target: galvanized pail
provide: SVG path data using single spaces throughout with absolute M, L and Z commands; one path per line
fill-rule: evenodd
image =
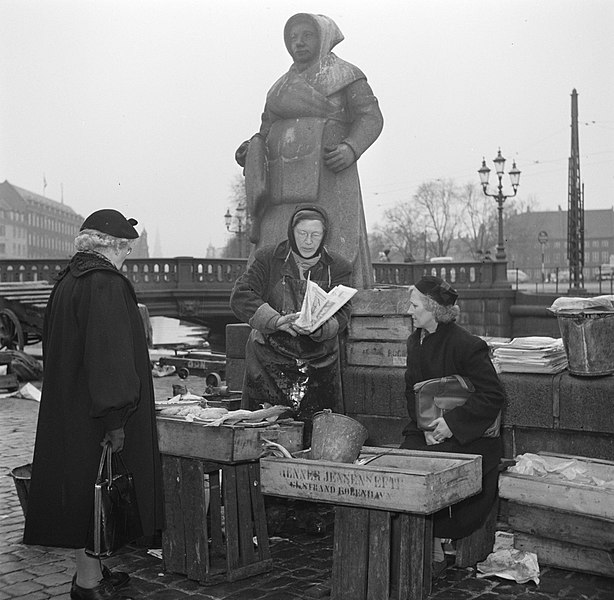
M 368 430 L 359 422 L 343 414 L 334 413 L 328 409 L 314 414 L 311 448 L 311 459 L 348 463 L 352 463 L 358 458 L 361 449 L 368 436 Z
M 558 313 L 557 318 L 563 343 L 568 360 L 570 373 L 579 376 L 601 376 L 614 373 L 614 312 L 583 312 L 581 313 Z
M 32 470 L 32 466 L 31 463 L 12 469 L 10 473 L 14 481 L 19 501 L 25 517 L 27 510 L 27 506 Z

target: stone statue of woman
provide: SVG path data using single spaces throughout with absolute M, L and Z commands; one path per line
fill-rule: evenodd
M 285 45 L 293 59 L 293 64 L 268 92 L 259 132 L 237 149 L 236 160 L 245 170 L 248 209 L 252 220 L 250 238 L 255 248 L 280 242 L 285 235 L 289 218 L 300 205 L 322 204 L 329 216 L 331 227 L 326 246 L 349 260 L 353 266 L 353 286 L 361 288 L 371 288 L 373 279 L 360 186 L 356 161 L 381 133 L 384 122 L 377 101 L 365 76 L 359 68 L 337 57 L 331 50 L 344 38 L 334 21 L 327 16 L 299 13 L 290 18 L 284 28 Z

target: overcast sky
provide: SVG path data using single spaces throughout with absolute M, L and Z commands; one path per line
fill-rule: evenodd
M 292 64 L 283 42 L 282 29 L 289 16 L 297 12 L 323 13 L 334 19 L 346 37 L 334 53 L 363 69 L 379 101 L 385 121 L 383 134 L 358 162 L 369 230 L 381 219 L 382 211 L 413 195 L 421 182 L 450 177 L 460 184 L 479 181 L 477 171 L 484 155 L 491 170 L 499 146 L 510 167 L 513 158 L 522 172 L 518 196 L 534 199 L 541 210 L 567 206 L 567 162 L 570 152 L 571 92 L 576 87 L 579 97 L 581 171 L 587 210 L 614 206 L 614 2 L 610 0 L 300 0 L 0 0 L 0 179 L 41 194 L 46 177 L 46 197 L 66 203 L 84 216 L 101 207 L 117 208 L 147 228 L 151 252 L 158 238 L 164 256 L 204 256 L 208 245 L 221 246 L 227 238 L 223 216 L 229 204 L 233 182 L 241 170 L 234 161 L 235 148 L 257 131 L 267 90 Z

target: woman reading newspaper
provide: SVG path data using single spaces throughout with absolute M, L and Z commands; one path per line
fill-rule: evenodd
M 349 299 L 355 290 L 346 286 L 350 281 L 352 270 L 351 263 L 336 253 L 327 251 L 325 246 L 329 220 L 320 206 L 308 206 L 295 210 L 288 225 L 287 239 L 276 246 L 265 246 L 257 251 L 249 268 L 236 282 L 230 300 L 231 308 L 237 317 L 253 327 L 246 345 L 246 366 L 243 387 L 243 407 L 254 409 L 265 403 L 286 405 L 293 408 L 296 418 L 305 423 L 304 436 L 305 447 L 310 446 L 313 414 L 323 409 L 342 410 L 338 335 L 347 327 L 351 308 Z M 322 309 L 329 314 L 320 315 Z

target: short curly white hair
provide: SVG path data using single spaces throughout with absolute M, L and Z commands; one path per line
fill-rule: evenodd
M 75 246 L 78 251 L 95 251 L 108 248 L 118 251 L 131 246 L 133 240 L 118 238 L 94 229 L 83 229 L 76 237 L 74 241 Z

